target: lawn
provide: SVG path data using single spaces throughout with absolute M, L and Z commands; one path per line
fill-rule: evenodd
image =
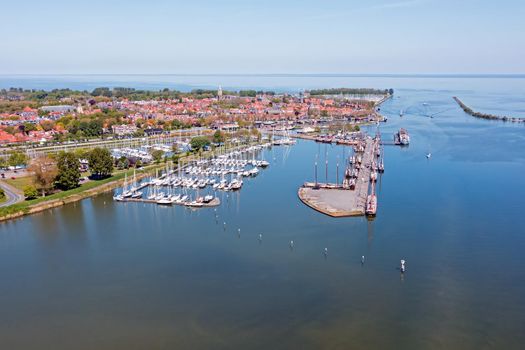
M 117 180 L 123 179 L 125 175 L 132 176 L 134 171 L 132 168 L 128 170 L 116 170 L 112 176 L 105 179 L 99 180 L 88 181 L 76 188 L 66 191 L 61 191 L 47 196 L 25 201 L 6 207 L 0 208 L 0 217 L 3 216 L 21 211 L 27 212 L 32 204 L 33 205 L 44 202 L 57 199 L 62 199 L 97 187 L 104 184 Z M 27 184 L 31 184 L 31 177 L 21 177 L 21 178 L 5 180 L 11 185 L 18 188 L 22 188 Z M 156 164 L 137 170 L 138 174 L 150 171 L 164 166 Z
M 10 179 L 6 179 L 2 180 L 4 181 L 8 184 L 20 190 L 21 191 L 23 191 L 23 188 L 27 185 L 32 185 L 32 180 L 31 176 L 26 176 L 24 177 L 17 177 L 14 179 L 8 178 Z

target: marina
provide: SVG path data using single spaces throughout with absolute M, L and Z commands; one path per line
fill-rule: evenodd
M 185 165 L 181 164 L 175 169 L 172 164 L 166 164 L 166 169 L 161 175 L 157 173 L 155 177 L 145 179 L 141 182 L 137 182 L 134 176 L 130 183 L 125 179 L 124 186 L 113 196 L 113 200 L 119 202 L 138 202 L 162 205 L 179 205 L 194 208 L 202 208 L 219 206 L 221 202 L 217 195 L 217 191 L 240 191 L 244 183 L 243 179 L 256 177 L 262 169 L 266 168 L 271 164 L 266 160 L 259 157 L 263 150 L 274 145 L 289 145 L 294 144 L 285 138 L 266 143 L 244 147 L 228 152 L 219 150 L 218 155 L 209 158 L 191 161 Z

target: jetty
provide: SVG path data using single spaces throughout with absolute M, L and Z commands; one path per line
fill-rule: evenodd
M 501 116 L 485 113 L 477 112 L 473 110 L 462 102 L 458 97 L 454 96 L 453 98 L 458 105 L 462 108 L 464 112 L 474 117 L 491 120 L 499 120 L 508 122 L 521 123 L 525 123 L 525 118 L 512 117 L 506 116 Z
M 123 198 L 118 201 L 123 202 L 128 202 L 147 203 L 158 204 L 158 201 L 154 199 L 138 198 Z M 209 202 L 203 202 L 198 205 L 198 207 L 213 207 L 220 206 L 221 202 L 219 198 L 215 197 Z M 165 205 L 177 205 L 189 207 L 197 207 L 197 206 L 191 204 L 191 202 L 173 202 Z
M 336 184 L 313 182 L 306 182 L 298 191 L 298 196 L 302 202 L 313 209 L 330 216 L 337 217 L 363 216 L 367 214 L 367 202 L 369 195 L 374 195 L 375 199 L 375 192 L 371 193 L 370 189 L 374 190 L 370 184 L 377 181 L 378 173 L 384 171 L 379 135 L 374 138 L 367 136 L 364 140 L 354 147 L 354 155 L 349 158 L 343 181 L 341 184 Z

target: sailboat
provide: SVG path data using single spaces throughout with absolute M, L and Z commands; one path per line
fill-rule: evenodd
M 372 183 L 372 187 L 371 192 L 367 197 L 365 213 L 368 216 L 375 216 L 377 211 L 377 199 L 375 191 L 375 186 L 373 182 Z
M 136 171 L 134 168 L 133 183 L 133 184 L 129 191 L 131 192 L 131 198 L 137 199 L 142 197 L 143 192 L 139 190 L 138 187 L 136 179 Z
M 127 198 L 131 197 L 131 196 L 133 192 L 129 189 L 126 187 L 128 187 L 127 178 L 127 173 L 126 173 L 123 187 L 123 191 L 121 195 L 123 198 Z
M 149 194 L 147 198 L 149 199 L 147 200 L 155 200 L 155 199 L 157 196 L 157 185 L 154 185 L 153 188 L 153 192 Z

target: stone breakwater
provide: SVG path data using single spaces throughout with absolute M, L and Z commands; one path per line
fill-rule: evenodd
M 473 110 L 462 102 L 459 98 L 454 96 L 453 98 L 456 102 L 463 110 L 466 113 L 472 116 L 479 118 L 491 120 L 498 120 L 517 123 L 525 123 L 525 118 L 512 117 L 506 116 L 499 116 L 485 113 L 477 112 Z

